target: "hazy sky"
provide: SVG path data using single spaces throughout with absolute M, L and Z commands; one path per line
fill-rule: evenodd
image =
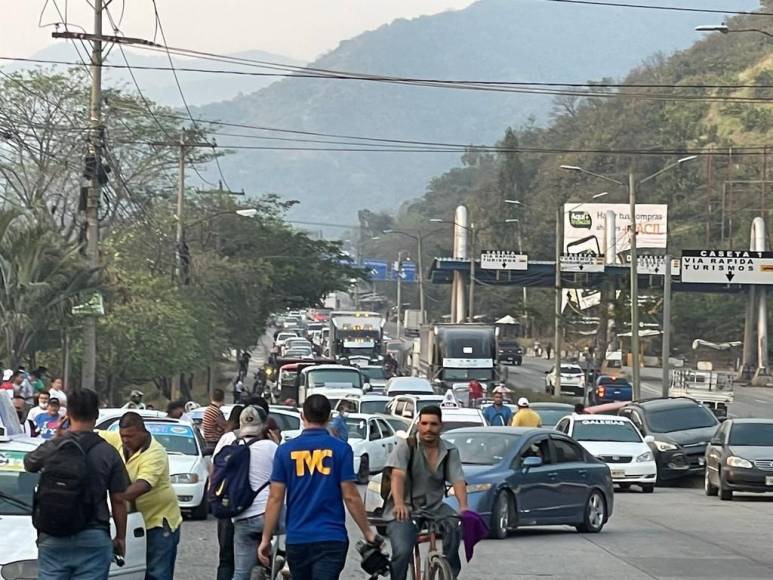
M 341 41 L 400 17 L 408 18 L 469 6 L 474 0 L 156 0 L 169 45 L 222 53 L 253 49 L 261 49 L 307 60 L 335 47 Z M 85 0 L 0 0 L 0 56 L 29 56 L 55 41 L 49 36 L 54 28 L 38 28 L 38 20 L 44 7 L 43 24 L 62 20 L 56 9 L 55 3 L 62 12 L 68 7 L 67 20 L 92 31 L 93 17 Z M 154 20 L 151 0 L 112 0 L 110 10 L 116 20 L 120 16 L 122 1 L 127 5 L 121 31 L 128 36 L 153 38 Z

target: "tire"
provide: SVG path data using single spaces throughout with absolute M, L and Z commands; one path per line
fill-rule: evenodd
M 576 526 L 577 531 L 583 533 L 597 533 L 602 530 L 606 521 L 606 504 L 603 496 L 600 491 L 593 489 L 589 495 L 585 506 L 582 524 Z
M 718 473 L 718 480 L 719 482 L 718 491 L 720 499 L 724 501 L 731 501 L 733 498 L 733 491 L 727 487 L 722 477 L 721 470 Z
M 206 520 L 208 516 L 209 512 L 209 508 L 207 494 L 208 484 L 205 484 L 205 491 L 202 498 L 201 503 L 196 507 L 192 509 L 190 515 L 191 519 L 196 520 Z
M 621 490 L 626 490 L 630 489 L 630 484 L 628 483 L 621 483 L 619 484 L 618 484 Z
M 357 476 L 357 482 L 361 484 L 367 484 L 369 481 L 370 470 L 369 463 L 369 459 L 367 455 L 362 456 Z
M 704 481 L 704 491 L 706 496 L 718 496 L 718 487 L 713 485 L 710 480 L 710 471 L 707 465 L 705 470 Z
M 642 493 L 652 493 L 654 492 L 655 484 L 641 484 L 640 487 L 641 487 Z
M 440 554 L 431 554 L 428 558 L 427 568 L 424 575 L 424 580 L 455 580 L 449 564 L 445 557 Z
M 514 507 L 512 497 L 508 492 L 503 490 L 498 493 L 494 502 L 491 517 L 490 534 L 490 538 L 495 539 L 505 539 L 511 526 L 512 517 L 514 512 Z

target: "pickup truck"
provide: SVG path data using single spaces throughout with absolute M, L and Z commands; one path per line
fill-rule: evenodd
M 633 389 L 632 385 L 626 378 L 620 377 L 614 377 L 607 375 L 601 375 L 596 380 L 594 387 L 589 394 L 589 405 L 598 405 L 618 401 L 629 401 L 633 400 Z

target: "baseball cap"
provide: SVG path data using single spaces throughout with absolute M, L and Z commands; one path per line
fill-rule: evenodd
M 526 397 L 522 397 L 518 399 L 517 404 L 518 407 L 529 407 L 529 402 L 527 398 Z
M 240 416 L 240 423 L 239 436 L 257 436 L 261 434 L 264 424 L 265 413 L 260 409 L 254 406 L 248 406 L 243 409 Z
M 61 404 L 60 400 L 56 397 L 49 397 L 49 404 L 53 404 L 52 403 L 59 405 Z

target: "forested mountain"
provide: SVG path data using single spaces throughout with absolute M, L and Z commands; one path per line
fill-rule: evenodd
M 399 20 L 349 40 L 308 66 L 354 72 L 443 79 L 580 82 L 623 75 L 649 55 L 687 47 L 700 36 L 692 29 L 708 18 L 701 14 L 553 3 L 534 0 L 481 0 L 466 9 L 408 20 Z M 204 118 L 278 128 L 361 136 L 461 143 L 490 143 L 500 136 L 503 126 L 519 126 L 533 117 L 538 125 L 547 122 L 554 104 L 550 95 L 452 90 L 346 80 L 288 78 L 250 95 L 197 109 Z M 378 153 L 283 150 L 241 150 L 221 161 L 233 184 L 255 192 L 271 191 L 303 202 L 298 211 L 323 217 L 352 218 L 356 207 L 391 208 L 423 191 L 427 178 L 446 169 L 455 157 L 446 153 Z M 269 141 L 223 137 L 218 142 L 255 147 L 326 147 L 317 143 Z M 752 0 L 738 0 L 733 7 L 756 7 Z M 684 0 L 680 6 L 703 6 L 701 0 Z M 272 132 L 259 134 L 275 137 L 299 137 Z
M 590 176 L 560 169 L 561 165 L 576 166 L 626 182 L 629 168 L 641 179 L 690 154 L 698 158 L 643 184 L 638 190 L 639 203 L 667 203 L 669 207 L 669 245 L 675 256 L 684 248 L 748 248 L 751 219 L 760 214 L 770 216 L 770 185 L 759 182 L 771 179 L 769 145 L 773 136 L 773 51 L 769 36 L 753 32 L 723 35 L 715 34 L 674 56 L 653 58 L 624 77 L 625 88 L 608 89 L 614 97 L 561 98 L 562 109 L 547 127 L 504 131 L 498 142 L 509 149 L 541 149 L 540 153 L 491 153 L 471 151 L 462 157 L 462 164 L 431 180 L 423 198 L 405 204 L 397 217 L 396 227 L 428 229 L 430 217 L 452 218 L 454 206 L 465 202 L 481 235 L 483 247 L 516 249 L 518 226 L 503 223 L 506 218 L 519 218 L 524 248 L 530 259 L 552 259 L 556 209 L 560 203 L 590 201 L 594 192 L 609 191 L 606 202 L 626 203 L 627 189 Z M 717 340 L 738 340 L 742 319 L 741 297 L 691 294 L 676 297 L 674 323 L 683 348 L 695 337 Z M 521 312 L 520 291 L 482 289 L 479 298 L 496 312 L 501 307 L 506 313 Z M 773 26 L 758 17 L 736 17 L 727 22 L 732 29 L 760 28 L 773 33 Z M 543 292 L 543 304 L 531 303 L 534 316 L 550 324 L 550 291 Z M 433 255 L 449 255 L 449 240 L 441 236 L 442 244 L 428 250 Z M 657 322 L 659 307 L 644 312 L 644 321 Z M 523 206 L 517 209 L 504 203 L 505 198 L 521 200 Z M 396 255 L 397 246 L 385 249 L 387 255 Z M 627 300 L 624 291 L 619 304 Z

